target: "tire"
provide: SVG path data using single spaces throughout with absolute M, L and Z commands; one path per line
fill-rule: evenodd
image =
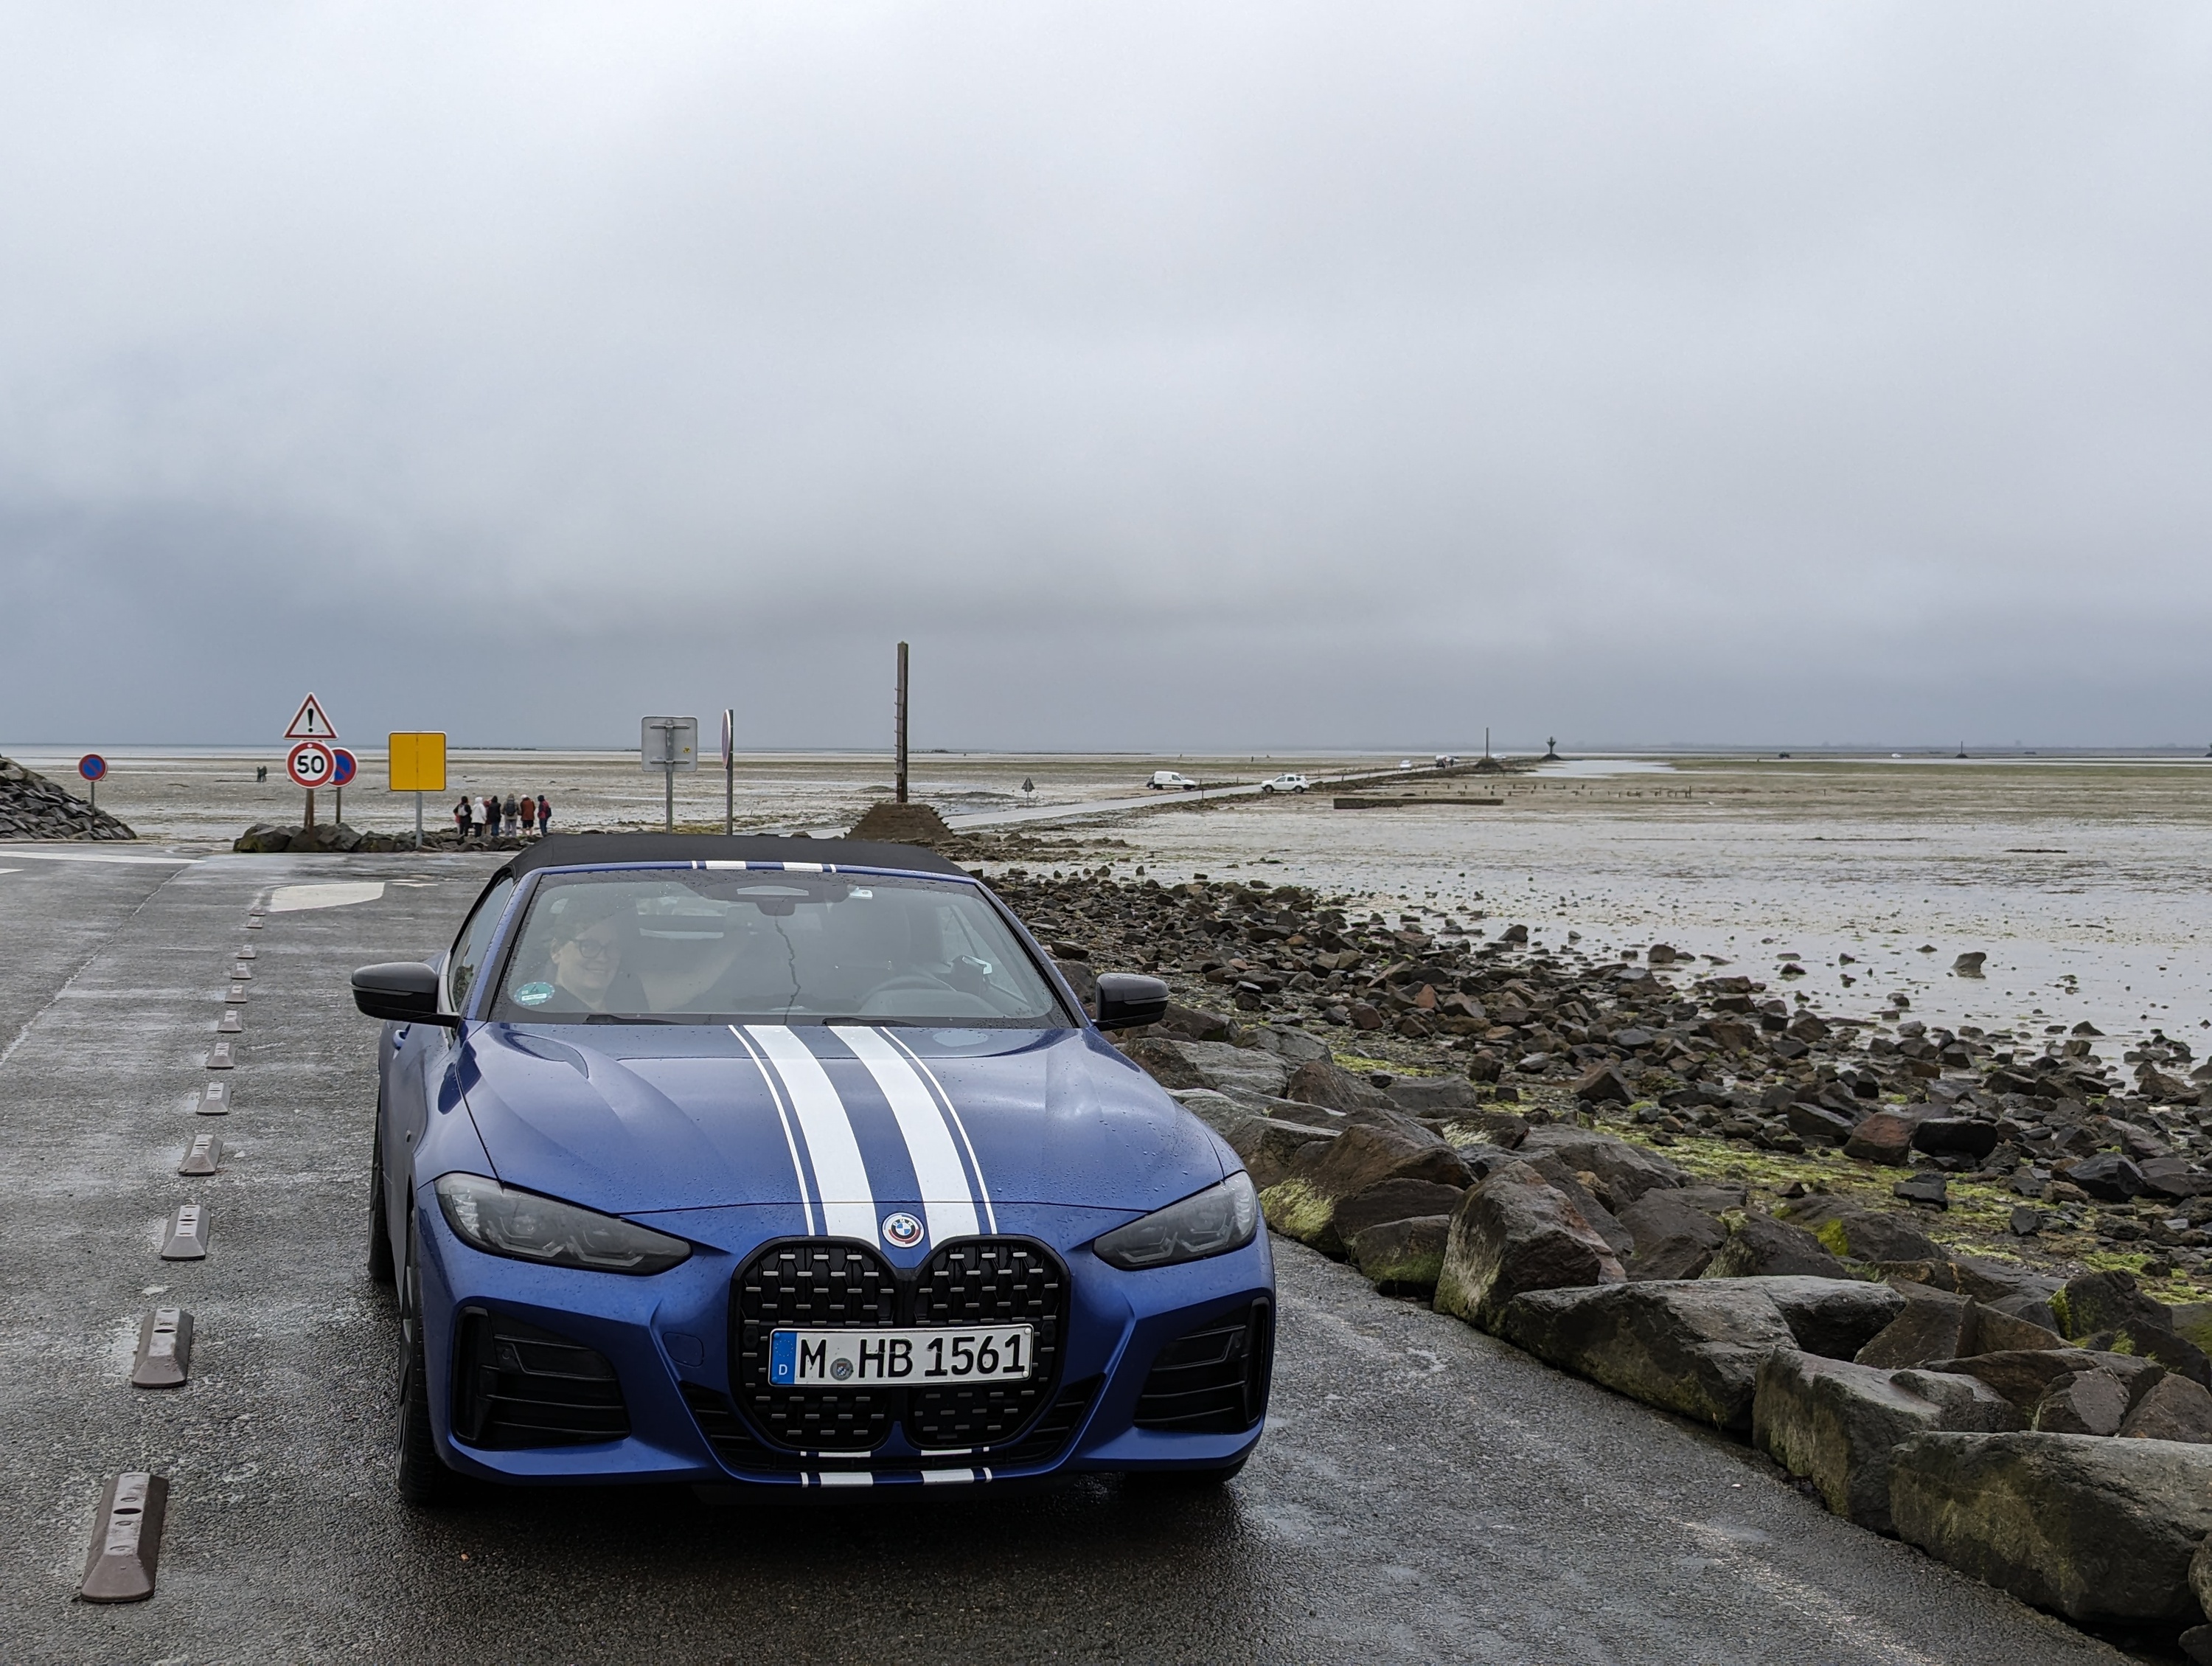
M 397 1489 L 404 1504 L 415 1508 L 435 1508 L 453 1503 L 464 1494 L 466 1481 L 445 1464 L 436 1450 L 431 1427 L 428 1380 L 421 1312 L 418 1245 L 410 1218 L 408 1263 L 402 1286 L 401 1318 L 404 1349 L 399 1396 L 399 1422 Z
M 380 1126 L 373 1144 L 368 1270 L 373 1283 L 387 1287 L 396 1287 L 395 1262 L 389 1231 L 382 1168 Z

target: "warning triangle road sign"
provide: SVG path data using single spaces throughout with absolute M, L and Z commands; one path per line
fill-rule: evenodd
M 329 721 L 316 696 L 311 692 L 303 701 L 285 734 L 285 739 L 295 740 L 332 740 L 337 738 L 337 732 Z

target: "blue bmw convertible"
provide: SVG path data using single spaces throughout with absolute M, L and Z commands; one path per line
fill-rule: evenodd
M 665 1481 L 799 1487 L 993 1483 L 1094 1471 L 1208 1484 L 1236 1474 L 1261 1438 L 1273 1361 L 1273 1268 L 1252 1184 L 1231 1151 L 1100 1033 L 1159 1018 L 1168 991 L 1151 977 L 1101 975 L 1093 1013 L 994 893 L 956 865 L 921 848 L 805 839 L 584 834 L 545 838 L 494 875 L 441 958 L 362 968 L 352 979 L 359 1010 L 383 1021 L 371 1190 L 370 1269 L 397 1289 L 404 1343 L 398 1487 L 410 1502 L 435 1502 L 469 1477 L 512 1483 Z

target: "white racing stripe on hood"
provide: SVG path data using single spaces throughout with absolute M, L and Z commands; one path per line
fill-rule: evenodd
M 728 1026 L 761 1073 L 778 1113 L 793 1165 L 798 1195 L 807 1232 L 817 1233 L 823 1231 L 817 1199 L 809 1193 L 805 1168 L 799 1153 L 798 1134 L 793 1125 L 793 1114 L 782 1085 L 776 1073 L 768 1067 L 757 1047 L 738 1025 Z
M 974 1235 L 980 1230 L 974 1195 L 960 1152 L 936 1101 L 910 1061 L 878 1030 L 840 1025 L 831 1030 L 867 1067 L 894 1114 L 921 1190 L 927 1235 L 933 1244 L 957 1237 Z
M 927 1064 L 893 1033 L 879 1032 L 885 1043 L 907 1061 L 930 1089 L 965 1153 L 975 1178 L 974 1196 L 981 1212 L 984 1231 L 995 1234 L 998 1229 L 986 1177 L 958 1110 Z
M 748 1026 L 748 1032 L 774 1065 L 788 1093 L 812 1165 L 821 1203 L 824 1231 L 830 1236 L 851 1237 L 872 1244 L 878 1237 L 877 1208 L 865 1164 L 843 1103 L 821 1064 L 790 1028 L 779 1025 Z

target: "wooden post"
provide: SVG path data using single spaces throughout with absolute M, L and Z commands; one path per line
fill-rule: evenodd
M 908 643 L 902 641 L 897 644 L 897 660 L 896 706 L 896 801 L 902 805 L 908 801 Z
M 304 826 L 311 830 L 315 825 L 315 795 L 313 788 L 307 788 L 305 798 L 305 815 Z

